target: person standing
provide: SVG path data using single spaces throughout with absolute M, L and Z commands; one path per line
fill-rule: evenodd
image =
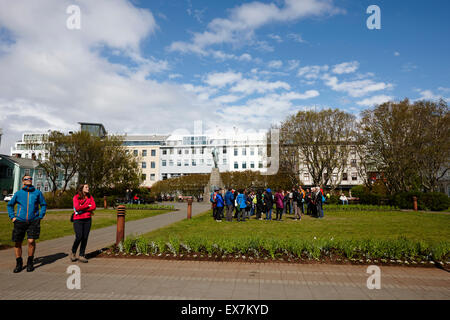
M 262 220 L 262 214 L 264 211 L 264 202 L 263 195 L 260 189 L 257 193 L 256 196 L 256 219 Z
M 222 222 L 223 213 L 224 207 L 224 200 L 222 196 L 222 190 L 220 187 L 216 195 L 216 221 L 218 222 Z
M 283 212 L 284 204 L 284 199 L 288 197 L 288 195 L 284 196 L 283 194 L 283 190 L 279 189 L 275 194 L 276 213 L 276 221 L 281 221 Z
M 272 220 L 273 202 L 273 196 L 270 188 L 267 188 L 264 197 L 266 209 L 266 220 Z
M 31 272 L 35 270 L 33 264 L 36 245 L 35 239 L 39 239 L 40 233 L 40 222 L 45 216 L 47 205 L 44 197 L 41 191 L 36 189 L 32 184 L 32 176 L 26 175 L 22 177 L 23 188 L 16 192 L 8 203 L 7 207 L 9 217 L 14 225 L 12 236 L 12 240 L 15 244 L 14 250 L 16 259 L 16 266 L 13 272 L 17 273 L 23 270 L 22 249 L 22 242 L 27 232 L 28 248 L 27 272 Z M 14 210 L 15 204 L 19 205 L 18 206 L 16 214 Z
M 243 191 L 239 193 L 236 199 L 238 207 L 238 214 L 237 218 L 238 222 L 243 221 L 245 221 L 246 200 L 246 195 L 244 191 Z
M 77 260 L 76 253 L 79 245 L 80 247 L 78 261 L 85 263 L 89 262 L 85 256 L 85 252 L 92 223 L 92 217 L 96 208 L 96 204 L 94 198 L 89 192 L 89 184 L 82 184 L 77 188 L 77 193 L 73 198 L 73 206 L 74 210 L 73 225 L 75 234 L 75 238 L 70 255 L 70 260 L 73 262 Z
M 226 210 L 226 220 L 230 222 L 232 222 L 234 205 L 234 196 L 231 188 L 229 188 L 225 195 L 225 200 Z
M 306 189 L 305 197 L 305 201 L 307 209 L 306 215 L 312 215 L 312 191 L 311 193 L 310 189 Z
M 322 209 L 323 201 L 323 195 L 321 190 L 320 187 L 316 187 L 315 190 L 314 202 L 316 209 L 316 214 L 317 218 L 322 219 L 323 217 L 323 207 Z
M 296 221 L 298 216 L 300 221 L 301 217 L 299 213 L 299 206 L 302 204 L 298 201 L 300 200 L 300 195 L 299 191 L 296 190 L 294 186 L 292 189 L 292 195 L 293 195 L 292 199 L 292 203 L 293 209 L 294 218 Z
M 213 219 L 216 220 L 217 211 L 216 202 L 216 198 L 218 190 L 217 189 L 212 192 L 210 198 L 210 199 L 213 216 Z

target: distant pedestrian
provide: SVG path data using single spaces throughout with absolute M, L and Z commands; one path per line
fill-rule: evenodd
M 226 210 L 226 220 L 230 222 L 232 221 L 234 205 L 234 196 L 231 188 L 229 188 L 225 195 L 225 200 Z
M 221 222 L 223 217 L 224 205 L 224 200 L 221 193 L 222 189 L 220 187 L 216 195 L 216 220 L 217 222 Z
M 22 177 L 23 188 L 16 192 L 8 203 L 7 207 L 9 217 L 14 225 L 12 236 L 12 240 L 15 244 L 14 250 L 16 258 L 16 266 L 13 272 L 17 273 L 23 270 L 22 249 L 22 243 L 26 233 L 27 233 L 28 249 L 27 272 L 31 272 L 35 269 L 33 263 L 36 244 L 35 240 L 40 238 L 40 222 L 45 216 L 47 205 L 41 191 L 36 189 L 32 184 L 32 176 L 26 175 Z M 17 215 L 14 211 L 15 204 L 18 204 Z
M 85 252 L 92 223 L 92 217 L 96 208 L 96 204 L 93 197 L 89 192 L 89 184 L 81 184 L 77 190 L 77 194 L 73 198 L 73 205 L 74 211 L 73 224 L 75 235 L 75 239 L 70 254 L 70 258 L 72 262 L 77 260 L 76 253 L 79 245 L 80 247 L 78 261 L 85 263 L 89 262 L 85 256 Z
M 280 188 L 275 194 L 276 213 L 276 219 L 277 221 L 281 221 L 282 219 L 283 210 L 284 206 L 284 199 L 288 197 L 287 195 L 285 196 L 284 197 L 283 192 Z
M 262 192 L 259 190 L 256 195 L 256 219 L 262 220 L 262 213 L 265 212 L 264 209 L 265 208 L 264 204 L 264 200 Z
M 273 202 L 273 196 L 270 188 L 267 188 L 265 192 L 264 197 L 266 213 L 266 220 L 272 220 Z
M 239 193 L 236 199 L 238 207 L 238 214 L 237 218 L 238 222 L 243 221 L 245 221 L 245 217 L 246 201 L 246 196 L 244 192 L 245 191 L 243 191 Z

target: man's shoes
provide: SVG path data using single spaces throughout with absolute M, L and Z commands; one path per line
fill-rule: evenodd
M 84 256 L 79 256 L 78 260 L 81 262 L 86 263 L 88 262 L 88 258 L 87 260 Z
M 20 258 L 16 258 L 16 266 L 14 270 L 12 271 L 15 273 L 21 272 L 23 268 L 23 261 L 21 257 Z
M 70 251 L 69 255 L 71 262 L 75 262 L 77 259 L 75 254 L 71 252 Z
M 34 269 L 33 262 L 34 258 L 33 256 L 29 256 L 27 262 L 27 268 L 26 266 L 27 272 L 31 272 L 34 271 L 35 267 Z

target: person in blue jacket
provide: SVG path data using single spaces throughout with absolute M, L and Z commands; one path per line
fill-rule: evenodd
M 220 187 L 219 189 L 216 196 L 216 206 L 217 210 L 216 215 L 216 220 L 217 222 L 221 222 L 222 221 L 224 206 L 224 200 L 222 196 L 222 190 Z
M 237 215 L 238 222 L 243 221 L 245 221 L 245 212 L 247 204 L 246 203 L 246 195 L 244 190 L 243 190 L 239 192 L 239 194 L 236 199 L 237 203 L 239 207 L 238 216 Z
M 234 206 L 234 196 L 231 188 L 229 188 L 225 195 L 225 204 L 227 209 L 226 214 L 226 220 L 230 222 L 232 221 L 233 212 Z
M 22 242 L 27 232 L 28 246 L 27 273 L 34 270 L 33 262 L 36 245 L 35 240 L 39 239 L 40 231 L 40 220 L 44 218 L 46 211 L 47 204 L 41 191 L 34 188 L 32 184 L 32 176 L 26 175 L 22 177 L 23 187 L 21 190 L 17 191 L 7 205 L 9 217 L 14 225 L 12 236 L 12 240 L 15 244 L 16 267 L 13 272 L 17 273 L 23 270 L 22 249 Z M 18 205 L 17 212 L 13 211 L 16 204 Z

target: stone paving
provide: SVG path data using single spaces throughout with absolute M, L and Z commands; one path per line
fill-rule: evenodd
M 168 299 L 185 300 L 286 300 L 315 299 L 374 300 L 381 299 L 396 300 L 400 299 L 443 300 L 450 300 L 450 275 L 448 271 L 435 268 L 381 266 L 381 289 L 367 289 L 367 280 L 370 274 L 366 273 L 368 266 L 272 263 L 181 261 L 152 259 L 93 258 L 86 264 L 70 262 L 66 254 L 74 236 L 61 238 L 38 243 L 36 255 L 36 270 L 30 274 L 25 271 L 17 274 L 11 273 L 15 263 L 13 250 L 0 250 L 0 299 L 62 299 L 103 300 L 107 299 L 134 300 L 164 300 Z M 175 204 L 182 210 L 127 223 L 126 234 L 146 232 L 186 218 L 186 204 Z M 87 252 L 105 247 L 113 243 L 115 238 L 115 226 L 92 231 Z M 69 276 L 66 272 L 69 265 L 78 265 L 81 271 L 81 289 L 67 289 L 67 280 Z M 208 209 L 208 204 L 194 203 L 193 216 Z

